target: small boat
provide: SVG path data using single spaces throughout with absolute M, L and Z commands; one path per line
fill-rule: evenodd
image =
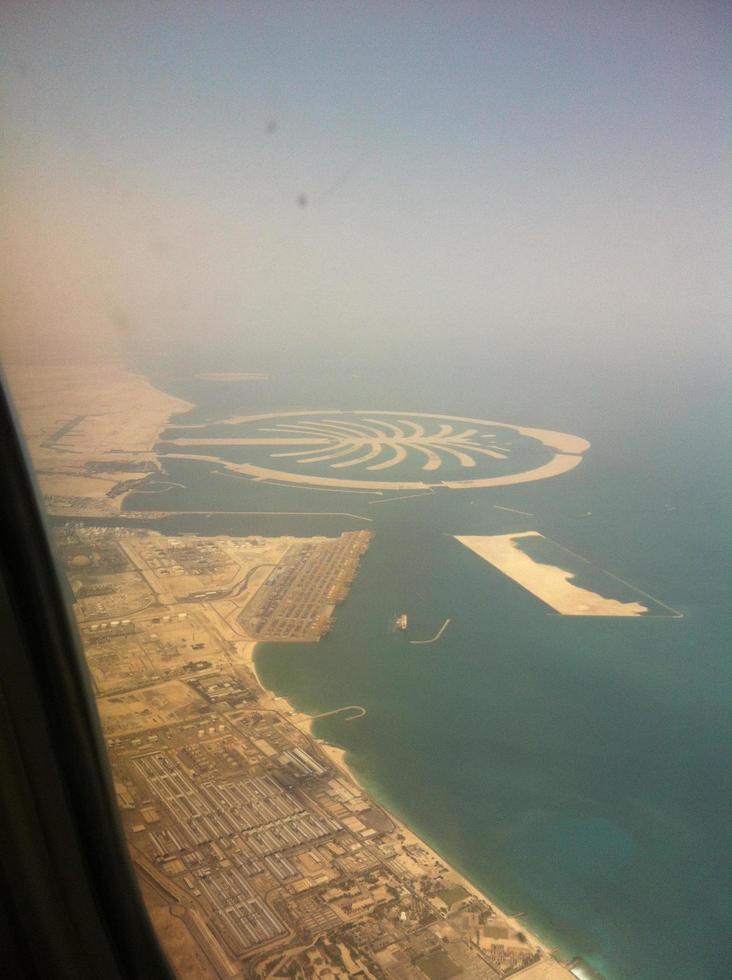
M 406 613 L 402 613 L 397 620 L 397 625 L 400 630 L 406 630 L 408 626 L 408 618 Z

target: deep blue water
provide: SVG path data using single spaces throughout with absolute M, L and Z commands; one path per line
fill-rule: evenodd
M 681 357 L 639 342 L 639 350 L 606 352 L 590 342 L 581 351 L 505 349 L 478 357 L 453 344 L 421 353 L 392 346 L 367 357 L 362 350 L 224 350 L 146 359 L 144 372 L 162 387 L 197 404 L 185 421 L 212 421 L 247 412 L 367 407 L 464 415 L 567 431 L 589 439 L 593 447 L 577 470 L 551 480 L 491 490 L 457 491 L 374 504 L 369 496 L 266 485 L 221 472 L 210 464 L 169 460 L 168 472 L 187 488 L 127 499 L 133 509 L 347 512 L 355 517 L 232 516 L 178 525 L 239 533 L 332 533 L 366 526 L 375 536 L 348 600 L 338 608 L 334 630 L 317 645 L 265 645 L 257 651 L 261 680 L 308 712 L 362 703 L 368 715 L 350 724 L 335 717 L 316 722 L 316 734 L 346 748 L 351 766 L 369 789 L 502 905 L 528 914 L 531 925 L 568 955 L 580 955 L 612 980 L 720 980 L 732 971 L 726 936 L 732 903 L 729 869 L 730 734 L 729 465 L 727 407 L 712 355 Z M 535 529 L 683 613 L 683 618 L 593 619 L 548 615 L 545 605 L 455 541 L 451 534 L 491 534 Z M 267 383 L 225 384 L 195 380 L 205 370 L 270 372 Z M 431 636 L 447 616 L 452 624 L 434 646 L 410 646 L 407 638 Z M 408 636 L 392 630 L 395 613 L 407 610 L 411 619 Z M 496 505 L 530 512 L 531 518 L 497 509 Z

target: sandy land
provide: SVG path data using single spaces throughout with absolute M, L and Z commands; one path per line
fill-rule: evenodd
M 120 512 L 126 491 L 159 468 L 153 451 L 160 434 L 172 415 L 186 411 L 193 405 L 158 390 L 144 378 L 113 364 L 15 365 L 4 365 L 12 394 L 48 511 L 52 514 L 110 516 Z
M 106 739 L 136 731 L 178 722 L 190 717 L 195 719 L 204 703 L 202 698 L 187 685 L 179 680 L 170 680 L 131 692 L 100 698 L 97 703 L 100 718 Z
M 581 454 L 588 450 L 591 444 L 588 440 L 571 434 L 531 427 L 519 426 L 482 419 L 420 412 L 370 410 L 352 410 L 359 415 L 376 414 L 380 416 L 402 416 L 462 422 L 505 429 L 507 433 L 514 432 L 536 439 L 543 444 L 562 453 Z M 244 416 L 234 416 L 217 422 L 217 425 L 238 425 L 242 423 L 270 420 L 291 416 L 313 416 L 351 414 L 342 410 L 329 409 L 255 414 Z M 181 428 L 195 429 L 208 427 L 210 422 L 183 424 Z
M 503 476 L 466 481 L 447 481 L 443 485 L 451 489 L 478 488 L 503 486 L 535 481 L 560 475 L 573 469 L 582 461 L 582 457 L 578 455 L 557 454 L 546 464 L 524 472 Z
M 583 454 L 591 445 L 586 439 L 571 434 L 529 427 L 524 427 L 465 417 L 424 413 L 381 411 L 377 413 L 362 412 L 358 414 L 377 414 L 381 416 L 407 415 L 417 418 L 437 419 L 495 427 L 508 433 L 517 433 L 535 439 L 557 454 L 546 463 L 526 472 L 465 480 L 451 480 L 429 483 L 418 481 L 383 482 L 367 480 L 333 478 L 275 470 L 244 463 L 236 463 L 213 456 L 193 456 L 175 453 L 168 454 L 173 458 L 195 459 L 218 463 L 229 470 L 243 473 L 253 478 L 342 489 L 377 490 L 423 490 L 440 486 L 452 489 L 485 488 L 525 483 L 561 475 L 579 465 Z M 257 438 L 215 438 L 208 440 L 182 437 L 173 440 L 175 445 L 182 446 L 199 444 L 218 445 L 267 445 L 269 440 Z M 322 411 L 268 413 L 233 417 L 217 424 L 236 425 L 245 422 L 265 421 L 295 416 L 323 415 Z M 190 429 L 203 428 L 206 424 L 194 424 L 184 427 Z M 303 438 L 286 441 L 301 444 L 307 444 Z M 341 415 L 342 411 L 330 411 L 330 415 Z
M 538 532 L 529 531 L 512 534 L 487 536 L 455 536 L 458 541 L 495 567 L 562 615 L 631 617 L 648 613 L 648 607 L 638 602 L 625 602 L 606 598 L 589 590 L 581 588 L 572 582 L 573 574 L 559 567 L 536 562 L 517 545 L 517 539 L 530 537 L 543 538 Z
M 497 915 L 504 919 L 513 930 L 524 932 L 531 946 L 540 948 L 550 959 L 534 965 L 538 972 L 524 971 L 516 975 L 532 980 L 575 980 L 573 974 L 564 966 L 552 957 L 551 948 L 528 929 L 524 920 L 508 915 L 496 904 L 495 900 L 476 887 L 472 882 L 457 871 L 427 843 L 391 812 L 387 811 L 391 819 L 403 835 L 407 844 L 421 846 L 436 864 L 450 870 L 452 876 L 470 893 L 489 904 Z M 300 730 L 314 739 L 339 773 L 339 777 L 352 784 L 362 795 L 367 796 L 365 789 L 359 783 L 347 762 L 347 754 L 343 749 L 316 738 L 312 733 L 313 717 L 294 710 L 286 699 L 276 696 L 263 685 L 256 670 L 254 656 L 257 644 L 253 642 L 237 644 L 238 651 L 256 678 L 263 695 L 261 699 L 263 708 L 275 711 Z
M 183 459 L 217 464 L 230 471 L 239 472 L 257 480 L 270 480 L 301 485 L 311 485 L 342 489 L 383 490 L 428 490 L 435 487 L 444 487 L 448 489 L 467 489 L 503 486 L 534 481 L 562 474 L 576 467 L 582 460 L 581 456 L 559 454 L 542 466 L 521 473 L 463 481 L 446 481 L 438 483 L 399 481 L 381 481 L 331 478 L 269 469 L 244 463 L 237 463 L 214 456 L 179 453 L 169 453 L 163 458 Z
M 41 439 L 67 451 L 107 453 L 114 451 L 125 453 L 151 452 L 163 427 L 172 414 L 185 412 L 193 406 L 187 402 L 158 390 L 145 378 L 112 364 L 16 365 L 10 363 L 5 368 L 24 432 L 31 445 Z M 66 425 L 70 425 L 68 432 L 59 436 L 58 432 Z
M 432 415 L 428 413 L 417 413 L 409 412 L 408 416 L 445 419 L 449 420 L 495 427 L 518 432 L 523 435 L 536 439 L 548 447 L 564 453 L 571 453 L 582 454 L 591 447 L 588 440 L 571 434 L 531 427 L 526 427 L 467 417 L 460 417 L 448 415 Z M 381 411 L 378 415 L 391 415 L 406 414 L 401 412 Z
M 426 483 L 410 482 L 395 482 L 362 481 L 320 477 L 296 474 L 254 466 L 249 464 L 235 463 L 217 457 L 179 453 L 169 453 L 162 458 L 180 459 L 217 464 L 230 471 L 242 473 L 256 480 L 270 480 L 281 482 L 350 489 L 354 488 L 372 490 L 389 489 L 387 490 L 416 489 L 428 490 L 431 485 Z
M 582 437 L 566 433 L 529 427 L 517 427 L 517 431 L 523 435 L 536 439 L 548 447 L 564 453 L 582 454 L 590 448 L 590 442 Z

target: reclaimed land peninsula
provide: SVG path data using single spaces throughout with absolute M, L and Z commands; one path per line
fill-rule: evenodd
M 570 980 L 573 976 L 525 926 L 502 911 L 405 826 L 368 797 L 352 777 L 341 750 L 314 740 L 310 731 L 311 719 L 261 687 L 253 667 L 256 641 L 318 640 L 328 629 L 339 603 L 345 599 L 371 536 L 368 531 L 345 532 L 338 537 L 167 536 L 148 529 L 94 526 L 90 518 L 118 515 L 126 492 L 160 467 L 152 448 L 171 414 L 190 406 L 153 389 L 144 379 L 107 365 L 96 370 L 54 368 L 9 372 L 49 513 L 67 518 L 54 532 L 75 602 L 74 607 L 107 745 L 121 817 L 145 902 L 177 976 L 190 980 L 256 977 L 360 978 L 519 978 L 523 980 Z M 349 721 L 358 725 L 366 711 L 350 705 Z

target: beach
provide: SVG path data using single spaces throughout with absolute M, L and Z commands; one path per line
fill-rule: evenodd
M 539 949 L 552 960 L 549 964 L 545 960 L 520 972 L 522 977 L 550 980 L 572 980 L 573 975 L 565 965 L 553 959 L 553 950 L 526 926 L 525 921 L 507 913 L 496 904 L 495 900 L 476 886 L 464 875 L 449 866 L 448 862 L 432 846 L 387 808 L 386 812 L 404 836 L 407 842 L 422 847 L 435 865 L 450 871 L 455 880 L 471 894 L 490 905 L 497 917 L 505 922 L 511 930 L 523 933 L 531 946 Z M 315 717 L 298 711 L 285 699 L 276 695 L 264 686 L 257 670 L 255 656 L 257 644 L 253 642 L 240 645 L 238 653 L 255 676 L 261 691 L 260 703 L 264 709 L 276 712 L 285 720 L 309 736 L 327 757 L 341 778 L 345 778 L 361 793 L 368 795 L 349 765 L 346 751 L 313 734 L 312 728 Z M 283 700 L 288 707 L 283 711 Z
M 648 608 L 640 602 L 623 602 L 580 587 L 573 580 L 575 574 L 562 568 L 533 561 L 530 556 L 521 551 L 517 543 L 526 538 L 542 538 L 538 532 L 528 531 L 508 535 L 480 536 L 469 536 L 455 535 L 456 539 L 562 615 L 591 616 L 639 616 L 648 612 Z
M 713 481 L 701 507 L 699 482 L 687 468 L 678 467 L 678 445 L 709 458 L 699 431 L 714 427 L 698 405 L 695 416 L 676 419 L 672 435 L 649 424 L 632 439 L 639 457 L 614 459 L 612 434 L 572 416 L 554 419 L 554 428 L 591 432 L 594 450 L 570 477 L 525 484 L 500 492 L 430 493 L 408 498 L 334 497 L 332 488 L 274 485 L 225 470 L 217 458 L 156 456 L 154 425 L 135 448 L 149 467 L 153 492 L 134 492 L 142 476 L 114 499 L 103 493 L 51 503 L 52 512 L 74 520 L 147 522 L 165 533 L 256 535 L 333 535 L 365 525 L 377 533 L 347 603 L 337 612 L 333 632 L 316 644 L 256 647 L 263 683 L 305 711 L 302 731 L 310 735 L 313 715 L 356 702 L 369 710 L 363 726 L 323 717 L 315 731 L 343 747 L 358 781 L 486 895 L 496 894 L 500 908 L 526 910 L 528 923 L 568 960 L 576 954 L 609 980 L 665 980 L 682 963 L 687 977 L 706 980 L 725 957 L 713 940 L 722 922 L 707 900 L 710 887 L 724 897 L 717 857 L 725 779 L 719 732 L 730 716 L 720 677 L 725 668 L 719 639 L 726 607 L 716 551 L 721 523 Z M 528 540 L 523 545 L 537 568 L 548 562 L 566 572 L 574 554 L 582 574 L 574 583 L 596 594 L 659 608 L 641 615 L 562 615 L 452 536 L 498 537 L 522 534 L 535 527 L 546 541 L 561 542 L 561 557 L 545 555 Z M 171 391 L 170 411 L 198 403 L 183 420 L 210 426 L 223 417 L 217 436 L 228 437 L 238 406 L 227 385 L 209 385 L 218 401 L 204 402 L 199 385 L 183 378 L 157 383 Z M 293 394 L 274 379 L 245 410 L 265 412 L 281 404 L 313 404 L 306 386 Z M 433 637 L 447 617 L 451 624 L 439 642 L 419 647 L 390 632 L 387 624 L 404 609 L 417 638 Z M 657 945 L 672 918 L 674 945 Z M 655 471 L 674 474 L 660 494 Z M 612 591 L 604 592 L 601 570 L 612 569 Z M 82 474 L 98 492 L 105 474 Z M 428 405 L 438 400 L 440 378 L 433 378 Z M 462 404 L 456 411 L 479 414 L 483 406 Z M 76 419 L 66 411 L 54 433 Z M 684 895 L 667 885 L 684 878 Z M 523 416 L 542 419 L 541 404 Z M 413 405 L 426 396 L 399 394 Z M 285 700 L 271 706 L 288 717 Z M 60 433 L 64 446 L 77 429 Z M 698 802 L 717 799 L 700 814 Z M 63 452 L 62 465 L 78 458 Z

